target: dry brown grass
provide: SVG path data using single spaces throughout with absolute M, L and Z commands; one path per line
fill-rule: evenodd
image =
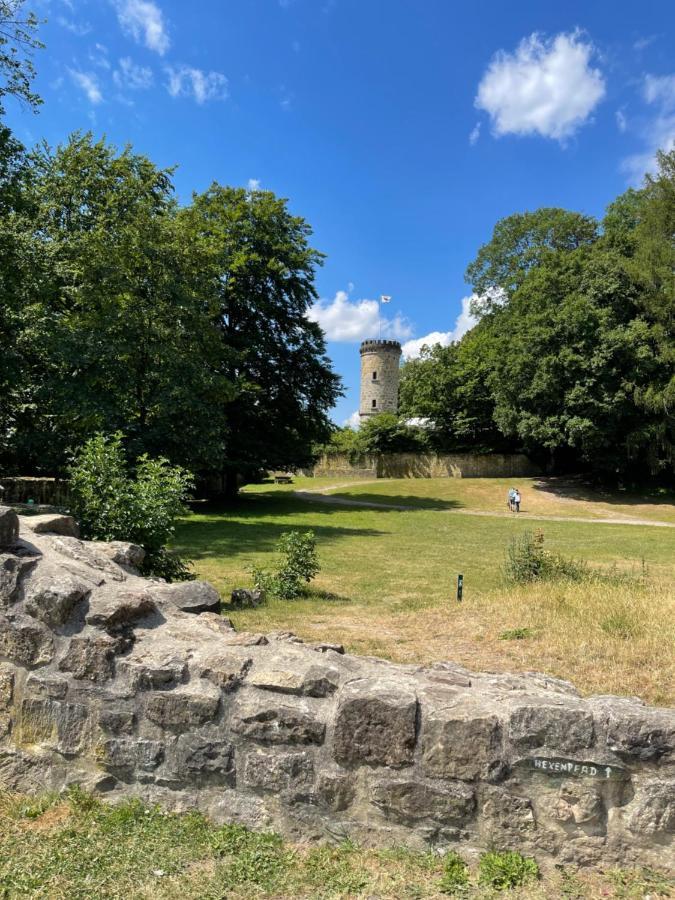
M 307 639 L 339 641 L 353 652 L 384 657 L 397 662 L 420 663 L 451 660 L 476 671 L 514 672 L 537 670 L 572 681 L 583 693 L 635 695 L 657 705 L 675 704 L 675 594 L 668 584 L 648 583 L 644 585 L 586 584 L 561 582 L 499 589 L 473 597 L 461 604 L 449 600 L 444 606 L 419 606 L 408 611 L 389 610 L 385 616 L 379 608 L 352 610 L 341 606 L 328 614 L 309 616 L 305 607 L 273 603 L 255 616 L 255 627 L 265 630 L 291 629 Z M 500 635 L 516 629 L 527 629 L 531 633 L 522 639 L 500 639 Z

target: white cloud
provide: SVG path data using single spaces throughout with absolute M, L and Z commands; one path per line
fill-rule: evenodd
M 655 111 L 649 119 L 640 123 L 640 133 L 644 146 L 643 150 L 625 159 L 621 166 L 633 183 L 639 184 L 646 172 L 654 172 L 656 168 L 656 150 L 662 150 L 667 152 L 675 148 L 675 74 L 664 76 L 645 75 L 642 87 L 643 100 Z
M 69 68 L 68 71 L 73 82 L 83 91 L 90 103 L 96 105 L 102 102 L 103 98 L 96 75 L 92 73 L 75 70 Z
M 475 325 L 477 320 L 471 315 L 470 308 L 474 295 L 462 298 L 462 309 L 456 320 L 454 329 L 447 332 L 434 331 L 422 337 L 407 341 L 402 348 L 404 359 L 413 359 L 419 357 L 423 346 L 430 347 L 436 345 L 447 346 L 453 342 L 457 341 Z
M 261 181 L 258 179 L 250 178 L 247 183 L 247 191 L 252 192 L 259 191 L 261 188 Z
M 60 26 L 66 30 L 79 37 L 87 36 L 92 30 L 92 25 L 86 22 L 79 22 L 69 19 L 64 16 L 58 16 L 57 21 Z
M 412 327 L 398 312 L 393 319 L 382 318 L 379 323 L 380 305 L 378 300 L 364 299 L 352 302 L 347 292 L 338 290 L 333 300 L 318 300 L 308 313 L 308 318 L 319 323 L 326 334 L 328 340 L 339 342 L 356 342 L 377 336 L 381 333 L 382 338 L 404 340 L 412 336 Z
M 114 72 L 113 79 L 116 85 L 122 89 L 127 88 L 133 90 L 144 90 L 150 88 L 155 80 L 151 69 L 136 64 L 128 57 L 124 57 L 119 60 L 119 68 Z
M 228 79 L 221 73 L 212 71 L 208 72 L 187 66 L 180 66 L 179 68 L 167 67 L 167 72 L 169 79 L 167 86 L 167 90 L 172 97 L 193 97 L 198 104 L 202 104 L 210 100 L 225 100 L 228 96 Z
M 361 424 L 360 415 L 358 410 L 356 410 L 342 423 L 344 427 L 349 427 L 355 430 L 359 429 Z
M 481 124 L 482 123 L 478 122 L 471 131 L 469 135 L 469 142 L 472 147 L 475 144 L 479 138 L 481 129 Z
M 490 115 L 495 136 L 508 134 L 529 135 L 536 134 L 561 141 L 572 136 L 581 125 L 585 123 L 605 92 L 605 84 L 601 72 L 590 65 L 594 50 L 593 44 L 583 39 L 579 32 L 568 34 L 562 32 L 549 41 L 535 33 L 522 40 L 514 54 L 501 50 L 493 58 L 479 85 L 475 105 Z
M 117 11 L 118 19 L 123 30 L 139 43 L 144 43 L 146 47 L 156 52 L 160 55 L 164 55 L 170 46 L 170 40 L 166 28 L 162 11 L 153 0 L 114 0 Z
M 627 120 L 625 114 L 622 109 L 618 109 L 615 114 L 617 126 L 618 130 L 622 133 L 626 132 L 627 126 Z

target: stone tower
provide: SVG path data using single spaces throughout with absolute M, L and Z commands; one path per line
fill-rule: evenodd
M 396 413 L 398 408 L 399 369 L 402 350 L 399 342 L 392 340 L 373 340 L 364 340 L 360 346 L 361 368 L 360 401 L 359 413 L 361 422 L 374 415 L 384 412 Z

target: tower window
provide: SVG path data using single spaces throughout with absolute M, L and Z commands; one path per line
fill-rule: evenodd
M 374 399 L 372 401 L 372 408 L 376 408 L 377 406 L 377 401 L 378 400 Z
M 372 380 L 375 381 L 377 380 L 377 371 L 373 371 L 372 376 Z

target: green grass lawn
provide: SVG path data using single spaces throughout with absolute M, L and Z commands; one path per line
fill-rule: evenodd
M 295 497 L 293 490 L 327 490 L 336 480 L 298 479 L 293 486 L 258 485 L 247 488 L 234 508 L 195 507 L 195 512 L 179 526 L 176 548 L 195 560 L 197 575 L 212 582 L 227 600 L 232 588 L 251 585 L 247 567 L 272 565 L 277 541 L 286 530 L 314 530 L 322 568 L 308 595 L 290 603 L 272 600 L 262 609 L 230 613 L 237 627 L 252 630 L 290 629 L 305 637 L 338 640 L 351 649 L 406 661 L 454 658 L 468 665 L 499 669 L 538 667 L 579 681 L 584 689 L 636 693 L 659 702 L 672 695 L 671 670 L 662 651 L 673 653 L 672 623 L 675 618 L 675 529 L 646 526 L 535 520 L 503 515 L 507 481 L 495 479 L 396 480 L 339 487 L 334 493 L 354 499 L 412 505 L 415 500 L 419 508 L 404 511 L 339 506 Z M 637 572 L 646 565 L 649 585 L 596 588 L 563 586 L 557 591 L 536 586 L 516 591 L 504 585 L 502 566 L 506 548 L 513 535 L 540 528 L 550 549 L 601 567 Z M 539 515 L 563 516 L 569 502 L 558 482 L 552 491 L 541 481 Z M 595 649 L 583 659 L 563 639 L 571 625 L 584 627 L 585 620 Z M 612 634 L 609 623 L 616 608 L 637 621 L 631 640 Z M 609 500 L 576 500 L 573 516 L 597 517 Z M 498 639 L 504 629 L 531 626 L 536 639 L 512 644 Z M 656 497 L 659 519 L 675 518 L 675 507 Z M 458 573 L 464 574 L 464 601 L 461 606 L 454 601 Z M 526 510 L 536 486 L 520 480 Z M 489 497 L 500 501 L 494 515 L 465 515 L 470 511 L 489 512 Z M 639 653 L 648 654 L 649 677 L 639 668 Z M 529 621 L 535 614 L 551 623 L 544 628 Z
M 449 895 L 449 875 L 457 869 L 450 856 L 401 849 L 367 850 L 348 843 L 338 846 L 292 846 L 272 834 L 256 834 L 236 825 L 216 826 L 194 812 L 175 816 L 133 800 L 111 808 L 74 788 L 68 795 L 32 797 L 0 795 L 0 897 L 17 900 L 28 897 L 61 900 L 120 900 L 124 898 L 151 900 L 243 900 L 247 898 L 326 900 L 333 898 L 380 898 L 384 900 L 438 900 Z M 511 900 L 548 900 L 555 897 L 621 900 L 671 897 L 675 882 L 665 874 L 641 869 L 576 870 L 562 865 L 506 893 Z M 456 895 L 471 900 L 493 900 L 506 895 L 482 884 L 480 863 L 461 870 L 465 883 Z

